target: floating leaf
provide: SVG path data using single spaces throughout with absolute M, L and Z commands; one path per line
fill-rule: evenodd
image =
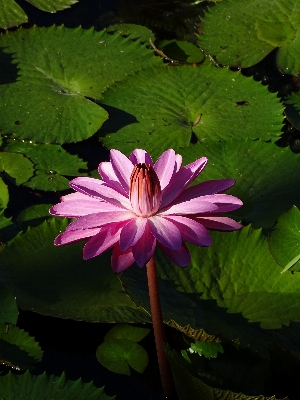
M 33 375 L 27 370 L 23 375 L 15 375 L 10 372 L 6 375 L 0 377 L 0 391 L 5 400 L 13 400 L 17 398 L 20 400 L 26 400 L 29 398 L 32 400 L 62 400 L 72 400 L 76 398 L 76 400 L 112 400 L 116 397 L 107 396 L 104 391 L 104 387 L 100 388 L 96 388 L 93 383 L 94 382 L 84 383 L 80 378 L 76 381 L 71 381 L 67 379 L 64 372 L 60 377 L 52 375 L 47 375 L 45 372 L 41 375 L 37 376 Z
M 200 48 L 194 44 L 189 42 L 183 41 L 178 41 L 174 39 L 172 40 L 166 40 L 160 41 L 156 43 L 156 47 L 169 57 L 174 60 L 181 62 L 192 63 L 200 63 L 204 61 L 205 56 Z
M 216 58 L 217 62 L 221 64 L 246 68 L 257 63 L 275 48 L 279 48 L 277 55 L 277 63 L 280 70 L 285 74 L 287 73 L 297 75 L 300 61 L 298 49 L 300 44 L 300 27 L 299 23 L 300 13 L 297 0 L 273 0 L 266 2 L 258 0 L 240 0 L 237 8 L 235 0 L 225 0 L 218 4 L 205 15 L 200 26 L 201 33 L 198 37 L 200 47 L 208 54 Z
M 16 304 L 16 299 L 8 289 L 2 285 L 0 285 L 0 323 L 12 324 L 16 324 L 18 316 L 18 308 Z
M 104 339 L 105 341 L 113 339 L 125 339 L 133 342 L 137 342 L 141 341 L 144 337 L 146 337 L 150 331 L 150 329 L 135 326 L 126 324 L 117 324 L 106 334 Z
M 39 205 L 32 206 L 27 208 L 20 213 L 17 221 L 19 226 L 24 230 L 28 228 L 29 226 L 34 227 L 38 226 L 46 220 L 48 219 L 52 219 L 52 217 L 49 213 L 49 210 L 52 205 L 50 204 L 37 204 Z
M 44 11 L 51 12 L 51 13 L 68 8 L 72 5 L 78 2 L 80 0 L 30 0 L 30 4 L 31 3 L 36 7 Z
M 148 357 L 147 353 L 142 346 L 137 343 L 133 342 L 129 340 L 121 339 L 109 339 L 102 343 L 97 349 L 96 355 L 99 362 L 108 369 L 113 372 L 122 374 L 126 375 L 130 375 L 130 370 L 129 366 L 138 372 L 143 373 L 148 363 Z
M 154 42 L 155 37 L 154 33 L 149 29 L 147 27 L 135 24 L 115 24 L 113 25 L 112 25 L 107 28 L 107 32 L 119 32 L 121 35 L 126 36 L 130 36 L 132 40 L 133 39 L 139 39 L 140 42 L 147 42 L 145 43 L 149 45 L 149 41 L 150 37 Z
M 6 152 L 0 152 L 0 175 L 4 176 L 11 181 L 17 185 L 19 185 L 27 181 L 33 174 L 33 164 L 24 156 L 22 154 Z
M 172 67 L 161 69 L 156 68 L 144 70 L 108 89 L 104 94 L 103 104 L 109 112 L 110 117 L 100 130 L 101 139 L 107 148 L 116 148 L 128 154 L 135 148 L 143 148 L 156 155 L 169 148 L 189 146 L 193 132 L 201 142 L 209 139 L 218 140 L 243 139 L 247 138 L 268 140 L 280 135 L 283 117 L 282 116 L 283 108 L 277 97 L 251 78 L 246 78 L 239 73 L 234 73 L 227 69 L 218 69 L 212 65 L 204 66 L 192 66 Z
M 65 230 L 68 223 L 67 219 L 58 220 L 52 219 L 34 228 L 29 228 L 25 233 L 18 236 L 7 246 L 2 247 L 0 257 L 0 279 L 12 292 L 17 298 L 18 306 L 23 309 L 29 309 L 47 315 L 78 320 L 85 320 L 91 322 L 150 322 L 150 317 L 143 311 L 138 309 L 125 293 L 117 276 L 111 269 L 110 252 L 106 252 L 99 257 L 86 261 L 82 259 L 82 243 L 76 243 L 69 246 L 59 247 L 54 246 L 53 241 L 59 232 Z
M 206 341 L 207 342 L 201 342 L 197 341 L 194 343 L 192 343 L 190 349 L 194 352 L 198 353 L 201 357 L 203 355 L 206 357 L 211 358 L 209 357 L 216 358 L 218 354 L 218 352 L 223 353 L 224 351 L 222 346 L 221 343 L 214 342 L 210 342 Z
M 162 63 L 160 59 L 154 56 L 153 51 L 148 49 L 138 41 L 133 41 L 130 37 L 124 38 L 119 34 L 110 34 L 105 31 L 97 32 L 93 29 L 85 30 L 80 27 L 73 29 L 52 26 L 48 28 L 21 29 L 17 31 L 8 33 L 2 37 L 0 45 L 3 52 L 0 56 L 0 63 L 6 66 L 1 77 L 2 84 L 0 88 L 0 128 L 3 133 L 10 134 L 15 138 L 26 139 L 41 143 L 63 143 L 83 140 L 93 135 L 108 117 L 106 111 L 89 99 L 101 99 L 101 94 L 108 86 L 132 73 L 137 70 Z M 8 55 L 12 56 L 11 69 L 7 68 Z M 11 70 L 13 66 L 17 67 L 13 80 Z
M 6 29 L 13 26 L 17 26 L 21 24 L 22 23 L 27 22 L 27 17 L 25 13 L 19 5 L 13 0 L 5 0 L 0 3 L 0 27 Z
M 5 209 L 7 206 L 9 199 L 9 195 L 7 186 L 3 181 L 1 177 L 0 180 L 0 209 Z

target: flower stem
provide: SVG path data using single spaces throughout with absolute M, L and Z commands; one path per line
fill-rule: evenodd
M 164 350 L 163 346 L 166 341 L 165 332 L 163 322 L 158 285 L 155 260 L 153 255 L 146 265 L 148 281 L 150 304 L 154 334 L 156 346 L 158 361 L 162 384 L 163 392 L 166 398 L 171 399 L 174 394 L 174 385 L 170 366 Z

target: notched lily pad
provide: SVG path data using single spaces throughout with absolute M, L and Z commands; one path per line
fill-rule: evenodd
M 27 158 L 21 154 L 10 152 L 0 152 L 0 176 L 4 177 L 9 180 L 14 184 L 19 185 L 25 183 L 33 174 L 33 163 Z

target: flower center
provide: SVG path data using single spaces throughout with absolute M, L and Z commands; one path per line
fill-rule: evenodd
M 162 198 L 161 191 L 160 182 L 153 168 L 150 164 L 140 163 L 135 165 L 131 175 L 130 182 L 130 199 L 133 211 L 136 215 L 144 217 L 148 217 L 156 213 L 160 206 Z

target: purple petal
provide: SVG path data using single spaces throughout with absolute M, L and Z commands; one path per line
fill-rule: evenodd
M 177 226 L 180 231 L 182 238 L 182 240 L 187 241 L 196 245 L 201 246 L 211 246 L 212 242 L 210 235 L 206 228 L 204 226 L 192 219 L 180 216 L 170 216 L 166 218 L 173 222 Z
M 189 182 L 186 183 L 186 187 L 189 184 L 202 172 L 206 165 L 208 161 L 209 160 L 205 157 L 201 157 L 203 158 L 198 159 L 192 163 L 188 164 L 182 168 L 187 169 L 191 171 L 193 175 L 190 179 Z
M 105 201 L 121 208 L 132 208 L 130 203 L 129 198 L 123 195 L 119 192 L 108 186 L 108 184 L 102 181 L 96 179 L 90 178 L 84 178 L 81 177 L 73 179 L 70 183 L 70 186 L 75 190 L 88 195 Z
M 149 225 L 147 225 L 143 235 L 140 239 L 132 248 L 133 255 L 136 262 L 140 268 L 144 267 L 146 264 L 150 259 L 154 253 L 156 245 L 156 240 L 154 236 L 152 234 L 148 226 Z
M 113 169 L 120 183 L 127 194 L 129 193 L 130 181 L 131 174 L 133 170 L 134 165 L 133 164 L 124 154 L 117 150 L 112 149 L 114 150 L 110 150 L 110 158 L 112 166 Z
M 60 198 L 61 202 L 69 201 L 74 200 L 79 200 L 77 201 L 86 200 L 88 198 L 86 194 L 81 193 L 77 192 L 75 192 L 67 195 L 63 196 Z M 94 200 L 92 201 L 98 202 L 103 200 L 97 199 L 93 199 Z M 92 200 L 92 198 L 90 198 L 91 200 Z
M 106 182 L 109 186 L 117 191 L 127 197 L 127 194 L 118 180 L 110 162 L 101 162 L 98 167 L 98 171 L 104 182 Z
M 180 232 L 178 228 L 171 222 L 166 219 L 159 216 L 153 216 L 148 219 L 148 224 L 152 234 L 156 237 L 155 238 L 165 246 L 174 250 L 178 250 L 182 244 L 182 240 Z
M 209 216 L 201 217 L 203 216 L 199 217 L 196 217 L 195 220 L 204 225 L 206 228 L 211 229 L 229 231 L 233 231 L 242 228 L 242 225 L 238 223 L 232 219 L 227 217 Z
M 60 234 L 55 238 L 54 243 L 55 245 L 60 246 L 69 244 L 75 242 L 80 241 L 98 234 L 101 228 L 92 228 L 94 229 L 90 229 L 75 231 L 67 231 Z
M 77 220 L 69 224 L 66 229 L 67 231 L 74 230 L 79 230 L 93 228 L 100 227 L 104 225 L 109 225 L 112 223 L 123 223 L 124 221 L 128 221 L 133 218 L 135 218 L 134 214 L 128 211 L 116 211 L 112 212 L 108 212 L 92 214 L 78 218 Z
M 178 154 L 176 154 L 175 159 L 175 172 L 178 172 L 181 167 L 182 163 L 182 156 Z
M 235 180 L 231 179 L 225 179 L 223 180 L 213 180 L 205 182 L 200 183 L 193 186 L 185 189 L 180 195 L 180 200 L 184 201 L 187 199 L 195 198 L 200 196 L 211 195 L 222 192 L 228 189 L 234 185 L 235 184 Z
M 125 270 L 133 264 L 135 260 L 134 259 L 131 249 L 126 250 L 128 251 L 123 252 L 120 247 L 118 242 L 114 247 L 111 259 L 112 268 L 115 273 L 119 273 Z
M 190 263 L 191 259 L 191 257 L 188 249 L 185 244 L 186 243 L 182 243 L 182 246 L 177 250 L 172 250 L 158 243 L 161 248 L 171 261 L 176 265 L 180 267 L 185 267 Z
M 140 163 L 151 164 L 149 165 L 153 166 L 153 162 L 151 157 L 145 150 L 141 149 L 136 149 L 130 154 L 129 158 L 133 165 Z
M 176 204 L 172 203 L 163 209 L 159 211 L 158 216 L 165 216 L 173 214 L 183 215 L 190 214 L 198 214 L 216 211 L 220 208 L 216 205 L 207 201 L 202 201 L 202 197 L 200 198 L 192 199 L 188 201 L 178 203 L 176 198 Z
M 51 215 L 62 216 L 72 218 L 79 217 L 91 214 L 99 213 L 116 211 L 120 211 L 120 208 L 113 205 L 97 199 L 91 198 L 85 195 L 85 199 L 64 201 L 55 205 L 51 207 L 49 211 Z
M 171 178 L 176 171 L 175 158 L 175 153 L 173 149 L 170 149 L 166 151 L 162 153 L 162 154 L 159 158 L 154 165 L 154 169 L 158 177 L 160 182 L 161 190 L 163 190 L 169 183 Z
M 119 240 L 120 232 L 123 226 L 110 226 L 112 227 L 102 229 L 99 233 L 91 238 L 86 244 L 83 249 L 83 258 L 86 260 L 97 256 L 113 246 Z
M 130 247 L 136 244 L 139 239 L 141 238 L 144 233 L 147 222 L 147 218 L 137 217 L 132 219 L 123 227 L 123 228 L 120 235 L 120 246 L 123 252 L 124 251 L 126 250 Z

